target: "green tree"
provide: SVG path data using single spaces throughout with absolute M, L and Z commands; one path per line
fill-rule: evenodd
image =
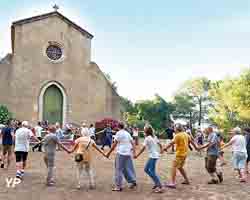
M 198 125 L 201 125 L 201 123 L 205 116 L 207 112 L 209 104 L 208 92 L 210 87 L 210 80 L 209 80 L 205 77 L 197 77 L 199 78 L 192 79 L 185 81 L 181 88 L 177 93 L 177 96 L 183 95 L 187 97 L 185 98 L 190 100 L 191 97 L 193 104 L 197 105 L 195 107 L 195 108 L 198 112 Z
M 0 124 L 6 124 L 12 117 L 12 113 L 10 112 L 9 111 L 7 107 L 3 105 L 0 105 Z
M 213 82 L 209 91 L 209 95 L 212 100 L 213 107 L 210 111 L 210 119 L 221 128 L 226 132 L 233 127 L 238 126 L 250 126 L 250 70 L 246 70 L 246 71 L 242 73 L 239 77 L 233 78 L 228 78 L 224 80 L 218 81 Z
M 173 104 L 167 102 L 160 96 L 156 94 L 153 100 L 146 100 L 138 102 L 135 104 L 136 108 L 138 111 L 138 115 L 140 120 L 148 122 L 157 130 L 161 130 L 162 129 L 171 121 L 170 116 L 174 109 L 174 108 Z
M 192 129 L 194 123 L 195 123 L 197 116 L 197 111 L 195 110 L 195 106 L 196 106 L 194 102 L 193 103 L 193 99 L 191 96 L 184 94 L 179 94 L 174 97 L 174 102 L 173 100 L 175 110 L 174 110 L 173 114 L 174 118 L 184 119 L 184 120 L 188 121 Z

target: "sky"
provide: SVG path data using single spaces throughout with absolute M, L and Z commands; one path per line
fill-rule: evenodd
M 119 94 L 134 101 L 151 98 L 157 93 L 169 101 L 185 80 L 196 77 L 205 76 L 213 80 L 220 79 L 230 76 L 236 76 L 245 68 L 250 67 L 250 0 L 208 0 L 157 0 L 153 1 L 145 0 L 128 0 L 124 1 L 110 0 L 106 1 L 100 0 L 41 0 L 0 0 L 0 58 L 10 52 L 10 26 L 13 21 L 52 11 L 52 7 L 55 3 L 60 7 L 58 11 L 94 35 L 92 42 L 92 60 L 96 62 L 104 72 L 110 74 L 111 78 L 117 83 Z

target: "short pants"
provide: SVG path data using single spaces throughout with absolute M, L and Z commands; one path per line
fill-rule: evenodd
M 216 162 L 218 157 L 215 155 L 207 155 L 207 157 L 205 159 L 205 166 L 208 172 L 208 173 L 212 173 L 216 172 Z
M 245 168 L 245 164 L 247 159 L 247 154 L 243 152 L 233 152 L 233 165 L 234 169 L 243 169 Z
M 28 156 L 28 152 L 18 151 L 15 152 L 16 158 L 16 162 L 25 162 L 26 161 Z
M 175 165 L 177 169 L 183 168 L 184 164 L 185 164 L 186 156 L 176 156 L 175 161 Z
M 6 155 L 8 152 L 9 156 L 12 152 L 12 145 L 3 145 L 3 149 L 2 152 L 3 150 L 3 155 Z

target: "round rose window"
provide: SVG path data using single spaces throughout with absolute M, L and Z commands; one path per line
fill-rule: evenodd
M 62 56 L 62 50 L 59 46 L 52 44 L 54 45 L 49 45 L 46 50 L 46 53 L 48 57 L 52 60 L 59 60 Z

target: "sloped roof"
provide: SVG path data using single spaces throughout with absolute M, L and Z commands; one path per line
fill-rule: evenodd
M 91 39 L 94 37 L 92 34 L 85 30 L 81 27 L 76 24 L 63 15 L 57 11 L 53 11 L 53 12 L 48 13 L 24 19 L 13 22 L 12 25 L 13 26 L 21 25 L 29 23 L 36 21 L 42 20 L 51 17 L 56 16 L 63 20 L 65 22 L 73 27 L 85 36 Z

